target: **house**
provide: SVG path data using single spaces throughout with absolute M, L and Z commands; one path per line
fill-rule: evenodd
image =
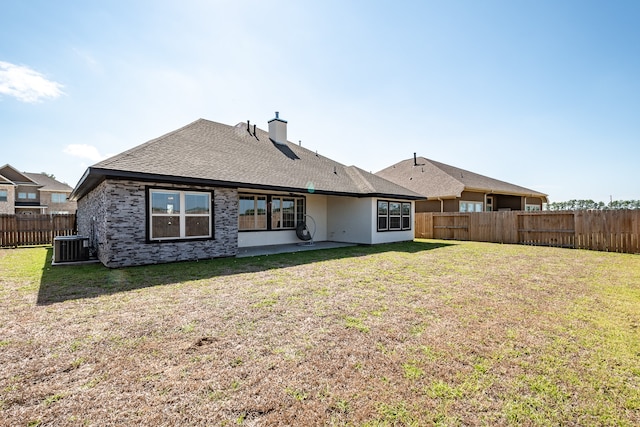
M 69 185 L 60 182 L 45 174 L 20 172 L 10 164 L 0 167 L 0 214 L 73 214 L 76 210 L 76 202 L 69 200 L 69 196 L 73 189 Z
M 313 237 L 315 242 L 328 241 L 368 244 L 413 240 L 414 201 L 422 197 L 417 193 L 353 166 L 346 166 L 296 144 L 287 141 L 287 122 L 277 116 L 268 122 L 268 132 L 246 122 L 233 126 L 202 119 L 89 167 L 70 196 L 78 202 L 78 232 L 89 237 L 90 246 L 104 265 L 112 267 L 235 256 L 239 248 L 294 243 Z
M 376 175 L 412 190 L 424 196 L 424 200 L 416 201 L 416 212 L 472 212 L 514 210 L 538 211 L 542 209 L 543 204 L 548 202 L 546 194 L 428 159 L 418 156 L 414 152 L 414 157 L 397 163 L 376 173 Z

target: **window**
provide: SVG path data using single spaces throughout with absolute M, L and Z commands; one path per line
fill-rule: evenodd
M 241 195 L 239 198 L 239 230 L 267 230 L 267 196 L 245 195 Z
M 65 203 L 67 200 L 67 195 L 63 193 L 52 193 L 51 196 L 51 202 L 54 203 Z
M 389 202 L 389 230 L 401 230 L 401 203 L 397 202 Z
M 19 192 L 18 195 L 18 199 L 23 199 L 36 200 L 36 193 L 28 192 L 30 193 L 24 192 Z
M 0 202 L 7 202 L 8 198 L 8 194 L 6 190 L 0 190 Z
M 483 210 L 483 203 L 481 202 L 476 202 L 460 201 L 460 212 L 482 212 Z
M 407 230 L 411 229 L 411 203 L 406 203 L 378 200 L 377 215 L 378 231 L 386 231 Z
M 384 201 L 378 201 L 378 231 L 388 230 L 388 202 Z
M 149 236 L 150 240 L 186 239 L 195 238 L 212 238 L 211 193 L 173 190 L 164 190 L 150 189 L 149 194 L 150 213 Z
M 539 211 L 541 210 L 541 206 L 540 205 L 532 204 L 526 204 L 525 207 L 525 211 Z
M 272 197 L 271 202 L 272 209 L 271 222 L 271 228 L 276 229 L 295 228 L 296 224 L 296 204 L 294 198 L 290 198 Z
M 409 203 L 402 203 L 402 229 L 404 230 L 411 229 L 411 204 Z
M 486 211 L 489 212 L 493 211 L 493 196 L 487 196 L 486 199 Z
M 263 195 L 241 194 L 239 197 L 239 230 L 269 230 L 294 229 L 298 223 L 304 221 L 305 213 L 305 198 L 301 197 L 289 197 L 270 195 Z

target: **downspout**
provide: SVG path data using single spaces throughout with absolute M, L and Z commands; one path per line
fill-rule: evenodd
M 439 197 L 436 199 L 440 201 L 441 209 L 440 213 L 441 212 L 442 213 L 444 212 L 443 205 L 443 199 L 440 197 Z

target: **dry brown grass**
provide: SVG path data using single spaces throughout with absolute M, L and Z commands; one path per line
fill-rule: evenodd
M 0 425 L 154 425 L 614 425 L 640 425 L 640 256 L 492 244 L 419 241 L 411 243 L 324 251 L 246 259 L 221 260 L 114 270 L 96 266 L 50 268 L 46 260 L 51 250 L 40 248 L 0 251 Z

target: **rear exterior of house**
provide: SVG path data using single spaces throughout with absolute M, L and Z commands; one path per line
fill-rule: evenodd
M 416 201 L 416 212 L 479 212 L 519 210 L 524 211 L 539 211 L 547 201 L 547 195 L 543 193 L 428 159 L 414 155 L 414 158 L 401 161 L 375 174 L 423 195 L 423 199 Z
M 286 121 L 277 117 L 270 121 L 268 132 L 243 124 L 231 126 L 200 119 L 189 125 L 90 167 L 72 194 L 78 203 L 78 232 L 88 237 L 93 251 L 105 266 L 115 267 L 235 256 L 240 248 L 301 242 L 296 229 L 305 222 L 315 241 L 329 241 L 370 244 L 412 240 L 414 203 L 420 196 L 414 192 L 352 166 L 347 167 L 286 140 Z

